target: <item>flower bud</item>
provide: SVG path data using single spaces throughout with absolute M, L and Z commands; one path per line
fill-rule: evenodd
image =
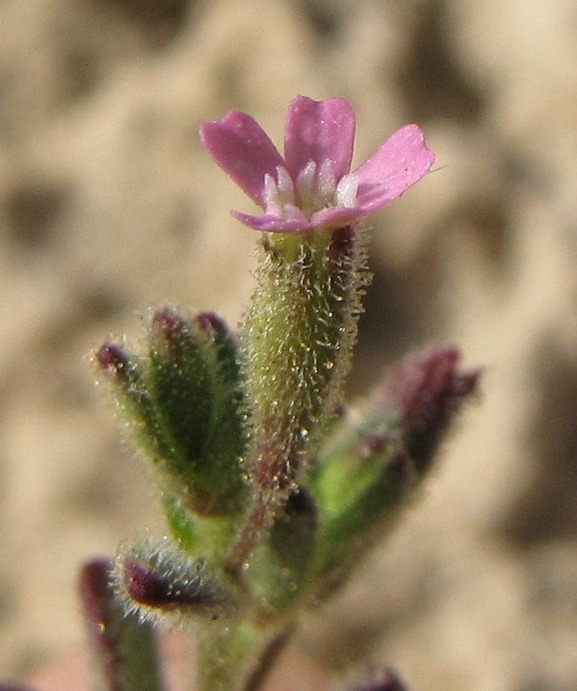
M 237 342 L 224 322 L 212 313 L 201 313 L 190 323 L 168 307 L 155 312 L 150 326 L 148 359 L 127 355 L 122 347 L 108 342 L 96 352 L 95 361 L 113 384 L 120 407 L 144 452 L 161 472 L 161 479 L 168 494 L 175 496 L 181 506 L 196 514 L 206 516 L 226 516 L 241 512 L 244 506 L 247 490 L 246 472 L 241 464 L 245 449 L 245 432 L 242 417 L 242 399 L 239 370 L 236 360 Z
M 224 322 L 214 315 L 203 313 L 190 323 L 170 309 L 165 308 L 154 313 L 150 330 L 150 390 L 161 426 L 170 440 L 171 452 L 166 468 L 174 476 L 173 491 L 177 491 L 181 502 L 195 513 L 206 516 L 226 515 L 240 511 L 243 507 L 247 485 L 241 461 L 244 451 L 244 433 L 240 407 L 241 399 L 238 369 L 235 364 L 236 345 Z
M 454 347 L 442 347 L 429 350 L 404 360 L 392 369 L 382 390 L 377 391 L 374 403 L 375 406 L 391 410 L 397 417 L 404 445 L 418 472 L 423 473 L 428 470 L 449 423 L 467 398 L 477 390 L 480 373 L 479 369 L 467 370 L 459 369 L 460 352 Z
M 326 579 L 324 593 L 329 593 L 341 585 L 370 546 L 390 530 L 400 509 L 428 468 L 448 426 L 466 398 L 476 390 L 479 374 L 478 370 L 463 371 L 458 368 L 459 352 L 453 348 L 437 348 L 403 361 L 391 369 L 385 381 L 354 415 L 336 422 L 333 441 L 320 455 L 318 472 L 313 475 L 312 493 L 317 497 L 322 517 L 319 535 L 319 577 Z
M 154 313 L 150 328 L 150 389 L 163 426 L 171 439 L 174 451 L 172 461 L 177 470 L 185 474 L 195 465 L 205 449 L 211 418 L 212 399 L 210 384 L 209 365 L 194 333 L 186 321 L 170 309 L 165 308 Z

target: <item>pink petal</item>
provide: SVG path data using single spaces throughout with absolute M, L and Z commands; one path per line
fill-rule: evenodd
M 333 98 L 318 102 L 307 97 L 299 96 L 292 101 L 288 111 L 285 127 L 284 149 L 287 168 L 295 181 L 299 172 L 312 160 L 317 164 L 317 172 L 324 161 L 330 161 L 336 180 L 350 171 L 353 149 L 355 129 L 355 115 L 349 103 L 341 98 Z
M 397 131 L 362 165 L 354 173 L 359 183 L 357 195 L 357 204 L 366 214 L 374 211 L 402 195 L 405 191 L 423 177 L 430 170 L 436 155 L 425 146 L 423 133 L 417 125 L 407 125 Z
M 289 219 L 271 214 L 251 215 L 236 211 L 231 211 L 232 216 L 244 224 L 254 229 L 269 232 L 297 232 L 301 231 L 312 230 L 315 226 L 303 216 L 302 218 L 291 218 Z
M 364 210 L 356 207 L 352 208 L 348 207 L 334 207 L 327 208 L 313 214 L 311 220 L 311 224 L 316 228 L 340 228 L 348 225 L 365 214 Z
M 285 164 L 282 157 L 272 142 L 257 122 L 247 114 L 237 111 L 230 111 L 221 121 L 207 122 L 200 127 L 200 137 L 205 148 L 220 167 L 240 188 L 260 206 L 264 207 L 263 196 L 265 174 L 270 173 L 276 180 L 276 168 Z

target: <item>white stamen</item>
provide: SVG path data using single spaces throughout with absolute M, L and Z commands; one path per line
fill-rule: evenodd
M 279 196 L 283 206 L 286 204 L 295 204 L 295 190 L 293 181 L 288 171 L 282 166 L 276 166 Z
M 290 219 L 303 218 L 310 219 L 313 214 L 324 209 L 339 207 L 354 208 L 357 194 L 358 182 L 354 174 L 344 175 L 337 183 L 333 168 L 333 162 L 326 159 L 317 170 L 316 161 L 310 160 L 299 173 L 295 182 L 284 166 L 277 166 L 276 171 L 276 178 L 270 174 L 265 174 L 263 199 L 266 212 L 282 218 Z
M 323 161 L 318 172 L 317 185 L 317 194 L 325 203 L 327 205 L 333 201 L 335 194 L 335 190 L 337 182 L 333 169 L 333 166 L 331 161 L 327 159 Z
M 294 184 L 291 177 L 286 169 L 279 165 L 276 170 L 277 172 L 277 180 L 269 173 L 265 174 L 264 183 L 264 192 L 263 197 L 266 212 L 280 217 L 284 215 L 284 210 L 289 204 L 294 206 L 295 202 Z
M 348 208 L 353 208 L 355 205 L 358 187 L 358 181 L 353 172 L 342 177 L 337 184 L 334 197 L 336 206 Z
M 264 192 L 263 196 L 267 213 L 271 213 L 280 216 L 282 208 L 278 187 L 276 182 L 271 174 L 267 173 L 266 172 L 264 180 Z
M 316 170 L 316 164 L 314 161 L 310 160 L 304 168 L 298 173 L 296 184 L 297 191 L 303 210 L 315 208 L 316 199 L 314 185 Z

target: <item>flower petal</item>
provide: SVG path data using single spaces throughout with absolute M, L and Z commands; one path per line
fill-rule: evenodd
M 231 215 L 244 224 L 254 229 L 269 232 L 282 232 L 286 233 L 312 230 L 317 226 L 303 217 L 286 218 L 272 214 L 251 215 L 241 212 L 233 210 Z
M 315 228 L 319 228 L 334 229 L 341 228 L 350 224 L 366 214 L 362 208 L 338 207 L 330 207 L 322 210 L 313 214 L 311 221 L 311 225 Z
M 337 180 L 350 171 L 353 149 L 355 129 L 355 115 L 349 103 L 341 98 L 333 98 L 322 101 L 315 101 L 307 97 L 299 96 L 292 101 L 288 111 L 285 127 L 284 150 L 287 168 L 295 181 L 299 172 L 303 170 L 310 161 L 315 161 L 317 172 L 326 161 L 330 162 L 334 175 Z
M 284 166 L 284 161 L 275 146 L 257 122 L 247 114 L 237 111 L 230 111 L 221 121 L 207 122 L 200 127 L 200 138 L 205 148 L 220 167 L 238 186 L 260 206 L 263 207 L 264 178 L 267 173 L 276 178 L 277 166 Z
M 402 195 L 410 187 L 423 177 L 430 170 L 436 155 L 425 146 L 423 133 L 417 125 L 407 125 L 397 131 L 362 165 L 354 173 L 358 180 L 357 205 L 366 214 L 378 209 Z

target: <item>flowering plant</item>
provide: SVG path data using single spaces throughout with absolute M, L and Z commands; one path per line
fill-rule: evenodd
M 427 474 L 442 436 L 462 403 L 476 388 L 478 372 L 460 370 L 458 350 L 450 347 L 432 349 L 393 366 L 383 381 L 349 413 L 342 400 L 342 385 L 350 365 L 364 290 L 369 281 L 363 220 L 394 200 L 427 174 L 435 158 L 416 125 L 401 127 L 366 162 L 351 172 L 355 119 L 351 105 L 338 97 L 319 102 L 300 96 L 290 104 L 285 127 L 283 156 L 252 117 L 235 111 L 200 128 L 201 141 L 214 160 L 262 210 L 259 216 L 233 211 L 236 219 L 258 231 L 258 263 L 254 296 L 237 334 L 210 311 L 188 318 L 167 307 L 156 311 L 150 321 L 147 352 L 138 356 L 111 342 L 101 347 L 94 360 L 111 383 L 121 409 L 156 476 L 171 536 L 123 545 L 114 563 L 94 562 L 83 568 L 82 596 L 108 689 L 158 691 L 164 687 L 156 654 L 155 624 L 193 626 L 198 640 L 197 691 L 258 691 L 303 611 L 319 608 L 349 579 L 371 546 L 387 532 L 417 483 Z M 385 671 L 355 689 L 391 691 L 404 687 L 391 672 Z

